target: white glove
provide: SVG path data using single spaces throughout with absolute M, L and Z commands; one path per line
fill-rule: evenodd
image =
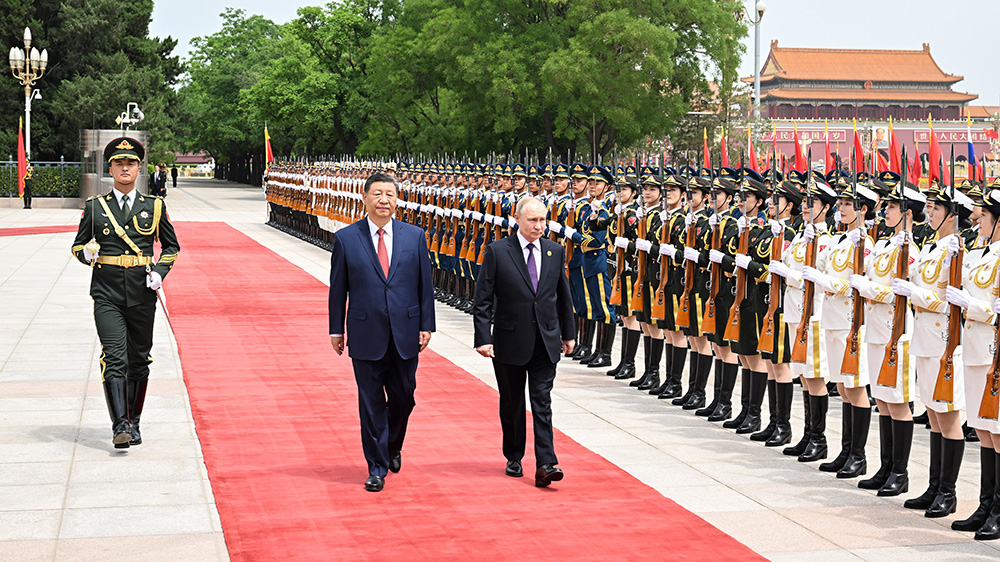
M 709 218 L 709 223 L 710 227 L 714 229 L 718 226 L 719 222 L 719 214 L 717 213 L 713 213 Z
M 503 222 L 504 220 L 502 216 L 494 216 L 493 218 L 493 222 L 495 226 L 499 226 L 501 227 L 503 226 Z
M 689 212 L 685 217 L 685 226 L 689 228 L 691 227 L 691 226 L 695 221 L 695 216 L 693 212 Z
M 803 231 L 803 238 L 808 242 L 813 240 L 816 236 L 816 230 L 813 224 L 805 224 Z
M 99 251 L 95 251 L 93 254 L 85 247 L 84 246 L 83 251 L 84 256 L 87 261 L 95 261 L 99 254 Z
M 827 289 L 827 284 L 828 276 L 811 266 L 805 266 L 802 271 L 802 276 L 803 280 L 810 281 L 825 290 Z
M 486 223 L 494 224 L 494 215 L 490 214 L 485 214 L 484 217 Z
M 737 220 L 737 226 L 740 233 L 741 233 L 745 230 L 747 225 L 747 221 L 745 216 L 740 216 Z
M 647 253 L 651 249 L 652 245 L 651 241 L 644 239 L 638 239 L 635 243 L 637 249 Z
M 864 224 L 865 224 L 865 226 L 866 230 L 870 230 L 875 227 L 876 222 L 873 218 L 872 220 L 866 220 Z
M 150 289 L 155 291 L 161 288 L 162 284 L 162 278 L 160 274 L 154 271 L 147 274 L 146 282 L 146 286 Z
M 971 296 L 966 290 L 953 287 L 949 285 L 946 289 L 945 297 L 946 301 L 953 305 L 958 306 L 964 309 L 968 309 L 972 300 Z
M 724 253 L 718 250 L 712 249 L 709 253 L 709 257 L 710 261 L 714 263 L 721 264 L 725 255 Z
M 693 248 L 689 247 L 685 247 L 684 252 L 684 258 L 690 261 L 697 263 L 700 258 L 700 252 Z
M 548 224 L 549 230 L 558 234 L 562 232 L 563 228 L 561 224 L 556 221 L 550 220 Z
M 778 220 L 772 219 L 768 221 L 769 223 L 772 235 L 776 238 L 782 236 L 784 229 L 783 225 Z
M 995 314 L 1000 314 L 1000 298 L 997 299 L 992 302 L 992 312 Z
M 627 250 L 629 242 L 627 238 L 619 236 L 615 238 L 614 244 L 616 248 L 620 248 L 624 250 Z
M 467 209 L 463 211 L 463 218 L 466 219 L 470 218 L 470 215 L 471 217 L 473 213 L 471 210 Z
M 483 213 L 481 213 L 473 211 L 471 217 L 472 215 L 473 220 L 477 221 L 481 221 L 484 217 Z
M 960 249 L 961 245 L 959 240 L 959 236 L 953 235 L 948 238 L 946 245 L 946 248 L 949 256 L 953 256 L 957 255 Z
M 863 292 L 868 285 L 870 284 L 865 276 L 860 274 L 852 274 L 849 278 L 849 286 L 853 289 Z
M 916 285 L 906 280 L 895 278 L 897 279 L 893 279 L 892 288 L 893 293 L 900 296 L 911 297 L 916 287 Z
M 746 269 L 751 261 L 749 256 L 745 254 L 736 254 L 735 257 L 736 266 L 742 269 Z
M 862 237 L 862 231 L 856 228 L 852 228 L 847 232 L 847 236 L 851 241 L 854 245 L 858 245 Z
M 659 254 L 667 256 L 671 258 L 676 255 L 676 248 L 671 244 L 662 244 L 659 248 Z
M 563 229 L 562 233 L 568 238 L 572 239 L 574 236 L 578 231 L 575 229 L 567 226 Z
M 769 269 L 770 273 L 786 278 L 789 276 L 790 272 L 789 268 L 783 262 L 775 260 L 769 261 Z
M 839 210 L 835 211 L 834 218 L 835 224 L 841 224 L 842 222 L 842 215 L 841 213 Z
M 614 209 L 614 213 L 615 215 L 619 215 L 623 212 L 624 208 L 621 204 L 617 204 Z
M 894 236 L 892 239 L 892 242 L 895 247 L 902 247 L 906 242 L 906 234 L 904 230 Z
M 435 209 L 435 213 L 439 216 L 443 216 L 445 215 L 445 211 L 444 209 L 440 207 L 436 207 Z

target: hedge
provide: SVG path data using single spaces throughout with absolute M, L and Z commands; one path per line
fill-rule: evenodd
M 35 165 L 32 176 L 32 197 L 79 197 L 81 168 L 77 166 L 58 166 L 42 167 Z M 0 196 L 5 197 L 17 196 L 16 168 L 3 166 L 0 170 Z

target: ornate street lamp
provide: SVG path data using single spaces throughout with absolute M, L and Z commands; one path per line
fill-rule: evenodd
M 9 63 L 13 76 L 25 87 L 25 151 L 29 160 L 31 155 L 30 116 L 32 99 L 41 99 L 41 94 L 39 90 L 32 90 L 32 86 L 45 72 L 48 60 L 47 50 L 43 49 L 40 54 L 37 48 L 31 48 L 32 39 L 30 29 L 26 27 L 23 38 L 24 46 L 23 50 L 18 47 L 12 47 L 9 52 Z

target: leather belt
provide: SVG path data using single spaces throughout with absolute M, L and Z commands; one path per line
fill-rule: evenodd
M 123 255 L 111 256 L 99 255 L 96 262 L 103 265 L 113 265 L 127 268 L 150 265 L 152 264 L 152 256 Z

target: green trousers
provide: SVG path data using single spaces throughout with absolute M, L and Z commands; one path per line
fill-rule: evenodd
M 94 304 L 95 323 L 102 348 L 101 365 L 102 381 L 118 378 L 126 378 L 130 380 L 143 380 L 149 377 L 149 364 L 153 361 L 150 355 L 156 306 L 155 300 L 129 307 L 95 299 Z

